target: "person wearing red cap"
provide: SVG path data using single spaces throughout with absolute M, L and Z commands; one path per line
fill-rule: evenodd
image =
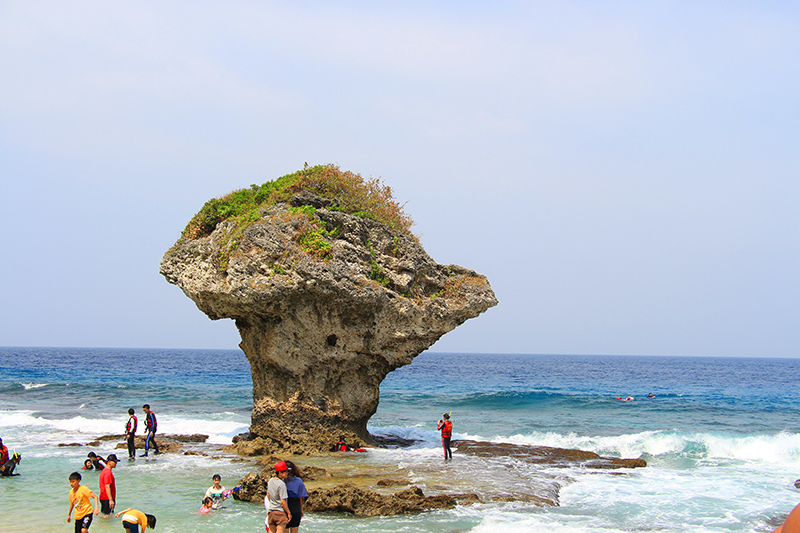
M 285 484 L 285 480 L 289 475 L 287 463 L 282 461 L 273 465 L 276 473 L 268 482 L 267 487 L 267 494 L 265 497 L 265 506 L 267 513 L 267 518 L 265 522 L 266 527 L 270 533 L 285 533 L 287 524 L 291 521 L 292 516 L 287 503 L 288 496 L 288 492 Z

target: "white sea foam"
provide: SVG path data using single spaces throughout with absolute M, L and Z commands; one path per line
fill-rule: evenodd
M 83 442 L 94 439 L 99 436 L 123 433 L 126 419 L 95 418 L 84 416 L 75 416 L 67 418 L 50 418 L 36 415 L 32 410 L 0 410 L 0 427 L 6 435 L 17 433 L 24 436 L 24 440 L 30 444 L 50 444 L 72 442 Z M 202 434 L 209 435 L 207 442 L 214 444 L 229 444 L 234 435 L 247 431 L 247 424 L 240 416 L 222 420 L 181 418 L 168 416 L 159 417 L 159 434 Z M 139 432 L 143 431 L 142 425 Z
M 648 456 L 652 457 L 677 456 L 691 458 L 698 460 L 733 460 L 754 462 L 784 464 L 795 467 L 800 466 L 800 434 L 781 432 L 774 435 L 756 435 L 748 436 L 718 435 L 707 433 L 686 433 L 673 431 L 651 431 L 615 436 L 583 436 L 572 433 L 564 434 L 549 432 L 503 436 L 497 435 L 490 438 L 473 435 L 464 438 L 524 445 L 538 445 L 565 448 L 573 448 L 596 452 L 602 455 L 621 457 L 635 457 Z
M 233 417 L 230 419 L 207 419 L 174 417 L 167 415 L 158 417 L 158 432 L 164 434 L 200 434 L 209 435 L 208 443 L 219 444 L 230 444 L 232 437 L 244 432 L 248 431 L 249 424 L 240 417 Z
M 20 383 L 20 384 L 25 390 L 29 390 L 36 389 L 48 386 L 50 384 L 46 383 Z

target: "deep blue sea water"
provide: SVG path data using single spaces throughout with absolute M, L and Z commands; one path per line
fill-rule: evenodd
M 420 439 L 421 444 L 406 450 L 376 450 L 352 460 L 388 470 L 401 469 L 410 476 L 443 471 L 432 492 L 453 491 L 518 492 L 549 479 L 561 485 L 559 508 L 539 508 L 528 504 L 492 502 L 411 516 L 375 519 L 309 515 L 300 531 L 570 531 L 771 531 L 770 521 L 789 511 L 800 499 L 794 480 L 800 477 L 800 359 L 701 358 L 423 353 L 410 365 L 394 371 L 382 384 L 380 408 L 370 422 L 370 431 Z M 87 443 L 99 435 L 123 432 L 127 408 L 149 403 L 158 415 L 161 433 L 204 433 L 221 445 L 247 429 L 253 399 L 249 363 L 239 350 L 172 350 L 45 348 L 0 348 L 0 435 L 8 447 L 24 453 L 19 477 L 0 482 L 0 497 L 22 513 L 19 528 L 1 531 L 65 531 L 67 475 L 80 466 L 87 449 L 57 447 L 58 443 Z M 197 497 L 209 484 L 211 474 L 219 470 L 230 485 L 252 469 L 248 464 L 175 455 L 121 465 L 117 472 L 121 506 L 147 507 L 160 517 L 158 531 L 254 531 L 263 527 L 263 507 L 238 502 L 212 517 L 196 515 Z M 579 448 L 617 457 L 644 457 L 650 466 L 618 475 L 573 469 L 554 471 L 509 459 L 456 456 L 453 462 L 442 467 L 436 422 L 444 411 L 452 413 L 455 438 Z M 117 530 L 119 524 L 97 520 L 91 531 Z M 634 396 L 627 403 L 614 398 Z

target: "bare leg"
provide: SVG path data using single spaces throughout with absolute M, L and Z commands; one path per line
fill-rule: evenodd
M 773 533 L 800 533 L 800 503 L 790 513 L 786 519 L 783 525 L 775 529 Z

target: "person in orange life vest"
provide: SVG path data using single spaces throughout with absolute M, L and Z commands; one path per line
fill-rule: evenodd
M 2 439 L 0 437 L 0 466 L 4 463 L 9 460 L 9 453 L 7 448 L 3 443 Z
M 154 438 L 157 428 L 157 421 L 154 413 L 150 409 L 149 404 L 144 404 L 143 409 L 146 417 L 145 420 L 145 432 L 146 436 L 145 441 L 145 453 L 141 456 L 148 456 L 149 447 L 152 445 L 155 455 L 159 454 L 158 446 Z
M 125 436 L 126 434 L 127 445 L 129 456 L 129 460 L 135 460 L 135 448 L 134 439 L 138 424 L 138 420 L 134 413 L 135 413 L 134 408 L 129 408 L 128 412 L 129 416 L 129 419 L 126 425 Z
M 450 420 L 450 414 L 445 413 L 438 423 L 437 430 L 441 431 L 445 460 L 452 459 L 452 452 L 450 448 L 450 442 L 452 434 L 452 423 Z

